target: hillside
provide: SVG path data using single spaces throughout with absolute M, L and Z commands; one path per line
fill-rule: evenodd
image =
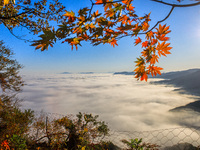
M 194 95 L 200 96 L 200 69 L 191 69 L 189 70 L 174 72 L 165 73 L 159 77 L 166 79 L 167 80 L 165 80 L 154 82 L 152 83 L 161 84 L 166 84 L 171 85 L 177 87 L 177 91 L 183 92 Z

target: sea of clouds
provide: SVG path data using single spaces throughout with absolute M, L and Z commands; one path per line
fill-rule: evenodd
M 193 125 L 198 124 L 200 119 L 198 119 L 199 113 L 190 111 L 185 111 L 176 113 L 168 111 L 174 108 L 185 105 L 196 100 L 197 97 L 178 93 L 174 89 L 176 88 L 163 85 L 159 85 L 151 84 L 150 81 L 160 80 L 158 79 L 151 79 L 147 82 L 141 82 L 136 80 L 133 76 L 119 75 L 115 75 L 107 73 L 97 74 L 69 74 L 35 75 L 25 75 L 23 79 L 25 80 L 26 84 L 24 87 L 22 93 L 18 96 L 23 99 L 23 108 L 30 108 L 37 111 L 44 110 L 42 111 L 61 114 L 76 114 L 79 112 L 91 113 L 95 115 L 99 115 L 101 120 L 105 121 L 111 129 L 119 131 L 146 131 L 158 129 L 163 129 L 176 127 L 182 125 Z

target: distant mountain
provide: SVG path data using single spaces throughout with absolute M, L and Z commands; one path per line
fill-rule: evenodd
M 157 81 L 153 83 L 164 84 L 168 84 L 180 88 L 176 90 L 179 91 L 186 91 L 184 92 L 200 96 L 200 69 L 189 69 L 191 70 L 179 71 L 175 72 L 163 73 L 164 74 L 160 77 L 168 80 Z
M 200 112 L 200 101 L 194 101 L 196 102 L 192 102 L 184 106 L 180 106 L 172 109 L 169 111 L 174 112 L 178 112 L 182 110 L 191 110 L 195 111 Z
M 80 73 L 75 73 L 78 74 L 94 74 L 94 72 L 78 72 Z M 72 74 L 74 73 L 68 72 L 63 72 L 60 74 Z
M 134 75 L 136 73 L 132 72 L 122 71 L 124 72 L 118 72 L 112 73 L 115 75 Z
M 71 74 L 71 72 L 63 72 L 60 74 Z
M 195 72 L 200 70 L 200 69 L 191 69 L 187 70 L 181 71 L 176 71 L 172 72 L 162 73 L 162 74 L 152 78 L 159 78 L 170 79 L 174 79 L 174 78 L 188 75 L 192 73 L 196 73 Z
M 94 72 L 79 72 L 79 74 L 94 74 Z

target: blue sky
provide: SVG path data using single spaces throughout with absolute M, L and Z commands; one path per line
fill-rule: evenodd
M 86 71 L 99 72 L 126 71 L 130 71 L 134 70 L 134 62 L 141 52 L 141 46 L 134 46 L 134 38 L 127 37 L 119 41 L 118 46 L 114 48 L 109 45 L 102 45 L 94 47 L 88 43 L 83 43 L 81 48 L 80 46 L 78 50 L 71 51 L 71 47 L 65 43 L 63 44 L 59 41 L 51 48 L 47 51 L 42 52 L 38 50 L 36 51 L 34 47 L 30 46 L 30 43 L 26 43 L 23 41 L 17 39 L 9 33 L 7 29 L 2 25 L 0 25 L 1 32 L 0 37 L 9 47 L 13 49 L 16 59 L 25 66 L 22 72 L 27 73 L 37 72 L 38 73 L 57 73 L 66 71 L 71 72 L 81 72 Z M 172 54 L 160 59 L 159 66 L 164 68 L 164 71 L 182 70 L 192 68 L 200 68 L 200 6 L 185 8 L 176 8 L 170 17 L 165 21 L 172 31 L 169 35 L 172 48 Z M 170 9 L 170 7 L 145 0 L 134 0 L 135 11 L 142 15 L 151 12 L 152 25 L 166 16 L 166 15 Z M 68 0 L 66 5 L 68 10 L 77 10 L 85 5 L 90 6 L 90 0 Z M 21 33 L 25 31 L 17 31 Z

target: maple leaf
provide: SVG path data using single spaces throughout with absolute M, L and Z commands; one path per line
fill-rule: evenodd
M 141 76 L 140 80 L 142 81 L 145 80 L 147 82 L 148 77 L 145 71 Z
M 67 11 L 66 12 L 63 16 L 69 17 L 68 18 L 68 19 L 70 22 L 74 22 L 75 20 L 75 14 L 72 10 L 71 12 Z
M 146 22 L 144 22 L 142 26 L 143 31 L 147 31 L 149 27 L 149 24 Z
M 157 74 L 161 75 L 160 69 L 161 70 L 163 70 L 163 68 L 155 66 L 151 65 L 153 66 L 149 65 L 149 67 L 147 67 L 149 75 L 151 73 L 152 76 L 156 76 Z
M 154 37 L 154 33 L 151 31 L 149 32 L 147 32 L 146 35 L 146 39 L 148 40 L 153 38 Z
M 141 81 L 145 80 L 146 82 L 148 78 L 147 73 L 145 70 L 145 68 L 144 64 L 140 63 L 139 65 L 135 65 L 138 67 L 134 70 L 135 74 L 135 79 L 136 77 L 139 81 L 139 77 Z M 140 57 L 141 58 L 137 58 L 138 62 L 141 60 L 142 62 L 142 58 Z
M 106 10 L 105 16 L 106 14 L 106 18 L 111 17 L 115 15 L 115 12 L 111 9 L 107 11 Z
M 114 48 L 115 46 L 116 44 L 118 47 L 117 40 L 113 38 L 110 43 Z
M 104 11 L 105 11 L 109 8 L 110 9 L 112 9 L 112 5 L 114 4 L 110 3 L 107 3 L 104 7 Z
M 91 10 L 86 7 L 84 8 L 79 10 L 78 12 L 80 16 L 87 15 L 87 11 Z
M 106 33 L 105 34 L 109 36 L 112 36 L 110 35 L 114 33 L 114 31 L 110 29 L 106 29 Z
M 169 37 L 164 37 L 167 35 L 163 34 L 162 35 L 158 35 L 155 37 L 161 41 L 168 41 L 169 39 Z
M 133 0 L 122 0 L 122 3 L 126 4 L 130 4 Z
M 43 51 L 47 49 L 48 51 L 48 48 L 49 44 L 52 48 L 55 41 L 56 43 L 56 32 L 54 31 L 54 27 L 52 30 L 48 29 L 47 30 L 43 30 L 43 35 L 42 33 L 39 37 L 42 39 L 33 41 L 34 43 L 30 46 L 36 46 L 36 49 L 40 49 L 41 47 L 41 51 Z
M 135 6 L 134 8 L 132 5 L 132 4 L 129 5 L 125 8 L 130 11 L 134 11 Z
M 162 42 L 161 45 L 158 41 L 158 44 L 156 48 L 157 51 L 158 49 L 158 55 L 161 56 L 161 55 L 166 56 L 166 54 L 172 54 L 168 51 L 171 50 L 172 48 L 173 47 L 169 47 L 170 43 L 166 43 L 165 45 L 165 42 Z
M 73 33 L 77 33 L 77 35 L 81 34 L 83 31 L 81 27 L 77 27 L 79 28 L 74 29 Z
M 135 60 L 136 66 L 143 66 L 145 63 L 144 58 L 140 57 L 138 58 L 137 58 L 136 62 Z
M 169 26 L 166 27 L 166 24 L 162 26 L 163 25 L 159 24 L 159 28 L 156 28 L 157 32 L 155 33 L 158 35 L 163 34 L 167 34 L 171 32 L 172 31 L 167 31 L 169 30 Z
M 149 42 L 147 41 L 146 41 L 142 43 L 142 47 L 147 47 Z
M 151 45 L 155 45 L 156 44 L 158 40 L 156 39 L 152 39 L 151 41 Z
M 131 23 L 131 22 L 128 16 L 126 15 L 121 15 L 123 16 L 119 17 L 118 21 L 121 22 L 123 23 L 121 24 L 127 24 L 127 21 L 130 25 Z
M 96 4 L 104 4 L 109 1 L 107 0 L 96 0 Z
M 135 38 L 135 46 L 140 43 L 142 42 L 140 37 L 139 36 L 136 40 Z
M 158 62 L 158 58 L 160 58 L 156 55 L 152 55 L 150 60 L 150 64 L 156 64 L 154 63 Z

